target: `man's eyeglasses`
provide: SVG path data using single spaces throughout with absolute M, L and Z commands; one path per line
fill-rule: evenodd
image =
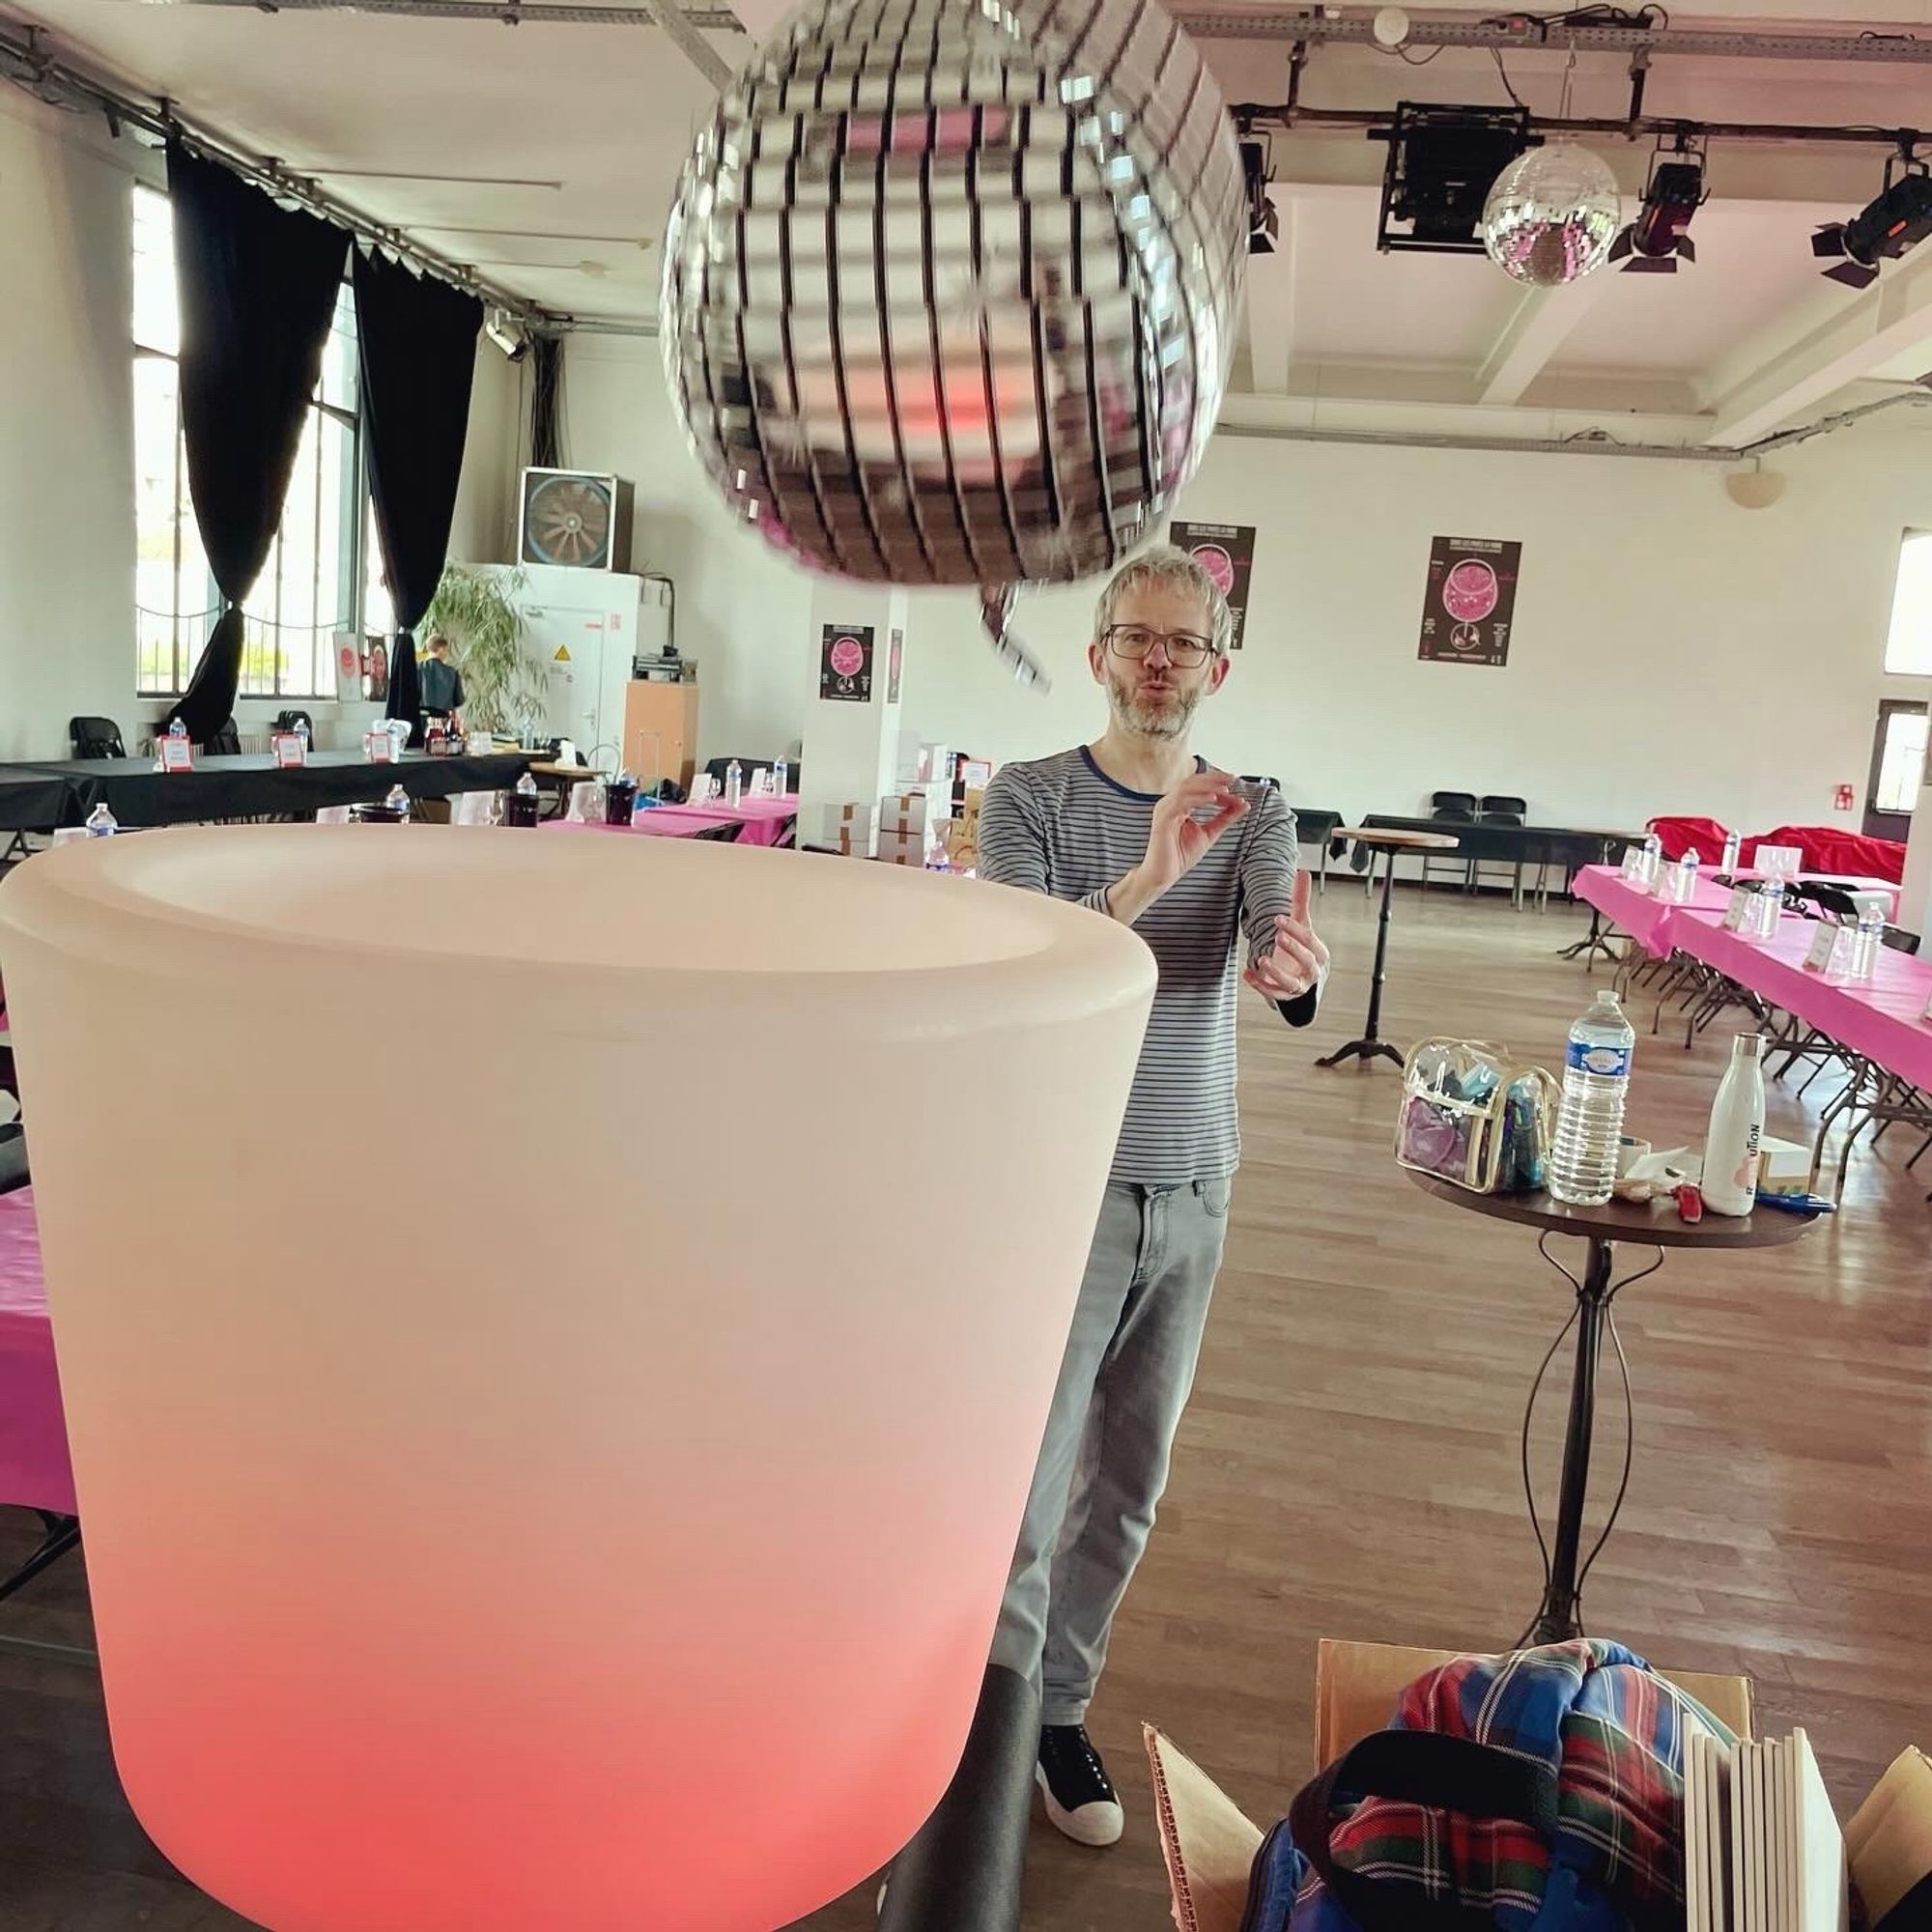
M 1136 661 L 1147 659 L 1156 644 L 1164 645 L 1168 662 L 1178 668 L 1190 668 L 1200 667 L 1215 654 L 1212 639 L 1185 632 L 1164 633 L 1134 625 L 1109 627 L 1104 636 L 1105 646 L 1121 658 Z

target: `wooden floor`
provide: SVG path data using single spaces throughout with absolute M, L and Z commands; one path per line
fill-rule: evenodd
M 1338 961 L 1321 1024 L 1294 1035 L 1244 998 L 1242 1099 L 1247 1149 L 1213 1320 L 1159 1527 L 1123 1614 L 1093 1726 L 1129 1806 L 1126 1841 L 1110 1853 L 1082 1852 L 1036 1824 L 1025 1923 L 1036 1932 L 1162 1932 L 1170 1920 L 1138 1740 L 1143 1718 L 1162 1725 L 1260 1820 L 1272 1820 L 1310 1771 L 1312 1661 L 1321 1634 L 1474 1649 L 1508 1644 L 1535 1605 L 1541 1575 L 1520 1488 L 1518 1433 L 1528 1381 L 1567 1311 L 1568 1290 L 1520 1231 L 1428 1202 L 1389 1162 L 1396 1069 L 1317 1070 L 1313 1057 L 1359 1029 L 1373 925 L 1359 887 L 1334 883 L 1317 908 Z M 1902 1130 L 1854 1165 L 1840 1220 L 1764 1257 L 1674 1257 L 1620 1305 L 1635 1398 L 1635 1469 L 1621 1521 L 1586 1589 L 1588 1625 L 1671 1665 L 1751 1673 L 1767 1728 L 1807 1725 L 1840 1802 L 1855 1800 L 1898 1747 L 1932 1734 L 1932 1154 L 1907 1179 Z M 243 1924 L 171 1875 L 118 1800 L 91 1675 L 0 1656 L 0 1927 L 16 1932 L 201 1932 Z M 1384 1031 L 1401 1043 L 1432 1031 L 1488 1037 L 1552 1065 L 1589 982 L 1553 952 L 1583 926 L 1573 910 L 1522 911 L 1438 889 L 1399 895 Z M 1690 1053 L 1649 1037 L 1642 1004 L 1632 1126 L 1661 1148 L 1699 1138 L 1725 1045 L 1716 1035 Z M 0 1632 L 71 1642 L 87 1636 L 78 1567 L 71 1564 L 0 1611 Z M 1542 1495 L 1550 1496 L 1566 1382 L 1558 1378 L 1536 1433 Z M 862 1932 L 872 1924 L 869 1888 L 804 1921 L 815 1932 Z M 1598 1472 L 1614 1475 L 1622 1439 L 1614 1373 L 1607 1378 Z M 25 1549 L 31 1520 L 0 1510 L 0 1567 Z M 1775 1094 L 1772 1127 L 1798 1138 L 1803 1111 Z

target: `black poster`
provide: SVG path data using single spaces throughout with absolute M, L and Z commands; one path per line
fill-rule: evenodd
M 1439 536 L 1433 539 L 1418 655 L 1420 660 L 1501 667 L 1507 662 L 1521 548 L 1519 542 Z
M 893 628 L 890 634 L 888 684 L 887 702 L 891 704 L 900 702 L 903 646 L 903 633 L 899 628 Z
M 1232 618 L 1230 649 L 1238 650 L 1243 646 L 1245 617 L 1256 527 L 1176 521 L 1169 526 L 1169 540 L 1188 554 L 1209 576 L 1230 607 Z
M 820 694 L 822 699 L 870 703 L 872 695 L 874 634 L 871 627 L 822 626 Z

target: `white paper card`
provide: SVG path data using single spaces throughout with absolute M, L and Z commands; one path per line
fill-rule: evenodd
M 300 737 L 293 731 L 273 734 L 271 745 L 274 764 L 278 768 L 299 768 L 306 763 L 305 748 Z
M 1844 969 L 1848 963 L 1851 942 L 1854 936 L 1851 929 L 1833 923 L 1822 923 L 1814 933 L 1804 963 L 1804 970 L 1828 975 Z
M 1721 923 L 1723 928 L 1734 932 L 1742 930 L 1753 894 L 1747 885 L 1733 886 Z
M 192 747 L 186 737 L 163 735 L 157 742 L 160 754 L 161 769 L 166 772 L 186 772 L 192 770 Z

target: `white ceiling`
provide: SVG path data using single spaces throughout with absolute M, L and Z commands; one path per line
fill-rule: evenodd
M 1712 155 L 1713 200 L 1696 216 L 1697 262 L 1672 277 L 1603 272 L 1569 292 L 1528 296 L 1482 258 L 1376 254 L 1373 233 L 1383 148 L 1353 132 L 1297 132 L 1273 138 L 1283 252 L 1255 260 L 1236 384 L 1270 408 L 1464 407 L 1687 418 L 1682 434 L 1732 444 L 1932 371 L 1932 244 L 1862 296 L 1821 281 L 1807 244 L 1814 224 L 1852 213 L 1878 188 L 1883 150 L 1717 146 Z M 60 52 L 320 183 L 328 193 L 523 298 L 568 315 L 636 323 L 655 312 L 658 241 L 677 173 L 712 90 L 656 28 L 525 24 L 117 0 L 0 0 L 0 17 L 47 26 Z M 1895 125 L 1931 119 L 1932 67 L 1666 58 L 1653 68 L 1645 110 L 1706 119 Z M 1504 84 L 1488 53 L 1455 48 L 1413 67 L 1365 47 L 1318 48 L 1302 83 L 1305 104 L 1384 109 L 1400 99 L 1502 103 Z M 1208 53 L 1231 99 L 1280 101 L 1288 90 L 1286 39 L 1212 39 Z M 1576 114 L 1621 116 L 1628 83 L 1616 58 L 1584 56 L 1571 74 Z M 1850 27 L 1932 32 L 1932 0 L 1840 0 L 1833 12 Z M 1510 83 L 1536 111 L 1557 111 L 1566 59 L 1547 52 L 1506 56 Z M 1648 147 L 1601 142 L 1634 207 Z M 1751 16 L 1823 26 L 1799 0 L 1748 0 Z M 1743 1 L 1704 0 L 1694 25 L 1744 25 Z M 709 41 L 735 67 L 750 49 L 745 36 L 715 32 Z M 739 16 L 768 22 L 776 0 L 742 0 Z

